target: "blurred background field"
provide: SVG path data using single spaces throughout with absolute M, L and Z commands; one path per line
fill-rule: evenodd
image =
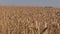
M 53 7 L 15 7 L 15 6 L 13 7 L 13 6 L 0 6 L 0 34 L 60 34 L 60 8 L 53 8 Z M 46 28 L 46 29 L 45 28 Z M 44 30 L 45 29 L 45 30 Z

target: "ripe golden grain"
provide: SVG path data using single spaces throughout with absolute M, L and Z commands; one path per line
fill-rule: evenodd
M 44 7 L 46 8 L 40 7 L 13 7 L 1 6 L 0 9 L 0 34 L 60 34 L 60 20 L 59 22 L 60 18 L 60 8 L 48 8 Z

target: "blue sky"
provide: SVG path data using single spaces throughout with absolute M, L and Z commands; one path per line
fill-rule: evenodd
M 56 7 L 60 7 L 60 0 L 0 0 L 0 5 L 8 5 L 21 6 L 51 6 Z

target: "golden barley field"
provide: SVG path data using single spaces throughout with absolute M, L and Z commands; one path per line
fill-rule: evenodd
M 7 6 L 0 6 L 0 34 L 60 34 L 60 8 L 56 8 L 42 7 L 21 7 Z

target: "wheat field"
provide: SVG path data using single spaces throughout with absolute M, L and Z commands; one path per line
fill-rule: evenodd
M 0 6 L 0 34 L 60 34 L 60 8 L 53 8 L 39 7 L 16 7 L 4 6 Z

